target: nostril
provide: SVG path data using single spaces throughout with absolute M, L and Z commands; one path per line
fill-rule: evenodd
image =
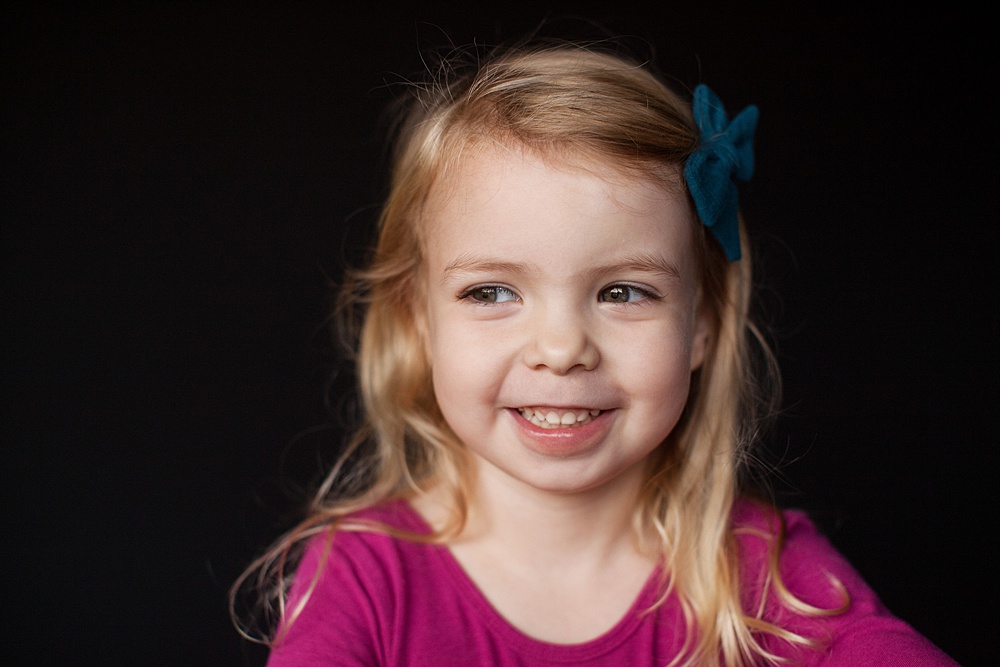
M 549 331 L 533 340 L 526 351 L 524 358 L 526 365 L 537 370 L 547 370 L 560 375 L 565 374 L 576 368 L 590 370 L 597 366 L 600 359 L 599 352 L 590 337 L 584 330 L 577 328 L 571 330 L 565 326 L 556 331 Z

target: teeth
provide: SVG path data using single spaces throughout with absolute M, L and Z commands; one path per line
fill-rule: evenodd
M 602 412 L 598 409 L 558 410 L 549 408 L 525 407 L 518 409 L 522 416 L 533 424 L 542 428 L 578 427 L 590 422 Z

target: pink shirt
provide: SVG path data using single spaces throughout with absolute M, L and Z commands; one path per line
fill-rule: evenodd
M 654 572 L 625 616 L 602 636 L 580 644 L 565 645 L 542 642 L 521 633 L 496 612 L 445 547 L 412 542 L 377 533 L 347 532 L 338 534 L 310 600 L 269 658 L 268 667 L 335 665 L 449 666 L 490 665 L 501 667 L 527 666 L 667 665 L 684 643 L 685 625 L 676 599 L 671 597 L 651 615 L 640 614 L 656 600 L 659 572 Z M 838 607 L 840 594 L 829 585 L 828 572 L 838 578 L 849 591 L 853 603 L 847 612 L 827 619 L 798 616 L 769 600 L 765 617 L 803 635 L 827 639 L 825 651 L 798 650 L 779 640 L 768 640 L 769 649 L 805 665 L 954 666 L 954 661 L 881 605 L 875 594 L 801 512 L 785 512 L 787 530 L 781 562 L 783 581 L 801 600 L 822 607 Z M 756 535 L 739 535 L 745 601 L 753 601 L 766 569 L 766 540 Z M 407 502 L 396 502 L 363 512 L 361 516 L 414 532 L 429 533 L 429 527 Z M 291 592 L 292 606 L 312 579 L 322 555 L 323 539 L 317 538 L 308 546 Z M 769 530 L 768 513 L 749 503 L 739 503 L 734 514 L 734 525 Z

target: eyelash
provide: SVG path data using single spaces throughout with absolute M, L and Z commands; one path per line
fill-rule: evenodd
M 662 296 L 653 292 L 652 290 L 638 285 L 627 283 L 615 283 L 600 290 L 598 294 L 598 301 L 603 302 L 612 303 L 617 305 L 636 306 L 640 305 L 645 300 L 660 300 Z M 611 290 L 617 288 L 626 290 L 638 294 L 641 298 L 636 300 L 622 301 L 612 301 L 604 299 L 604 295 Z
M 479 285 L 471 287 L 459 294 L 459 300 L 470 300 L 474 302 L 478 305 L 489 306 L 493 306 L 510 301 L 519 301 L 520 297 L 510 288 L 500 285 L 486 284 L 488 285 Z M 492 301 L 486 300 L 480 300 L 473 297 L 478 293 L 482 294 L 486 293 L 491 294 L 495 297 Z M 501 301 L 496 300 L 497 293 L 505 293 L 512 298 Z
M 658 300 L 663 298 L 648 288 L 628 283 L 615 283 L 601 289 L 598 293 L 598 301 L 619 305 L 634 306 L 638 305 L 645 300 Z M 487 284 L 470 287 L 458 295 L 459 300 L 471 300 L 478 305 L 491 306 L 512 301 L 520 301 L 519 295 L 511 288 L 500 285 Z M 604 298 L 605 293 L 615 289 L 622 289 L 628 292 L 636 294 L 642 298 L 633 300 L 621 301 L 613 301 Z M 492 300 L 475 298 L 477 294 L 482 295 L 489 294 L 493 296 Z M 512 298 L 496 301 L 499 294 L 505 294 Z

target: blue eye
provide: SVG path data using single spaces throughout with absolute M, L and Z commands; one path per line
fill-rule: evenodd
M 487 285 L 472 288 L 460 295 L 460 299 L 471 299 L 476 302 L 484 304 L 493 304 L 511 301 L 518 301 L 518 296 L 510 289 L 502 286 L 494 285 Z
M 628 303 L 656 297 L 648 291 L 632 285 L 624 284 L 615 284 L 602 289 L 599 294 L 599 301 L 611 303 Z

